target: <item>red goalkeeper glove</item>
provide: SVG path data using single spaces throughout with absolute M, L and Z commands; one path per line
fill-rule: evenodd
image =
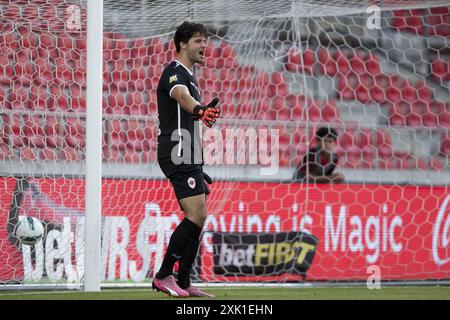
M 212 125 L 220 115 L 220 109 L 214 107 L 218 104 L 219 100 L 217 97 L 210 102 L 205 106 L 198 105 L 194 107 L 193 112 L 193 119 L 196 120 L 201 120 L 206 126 L 210 128 Z

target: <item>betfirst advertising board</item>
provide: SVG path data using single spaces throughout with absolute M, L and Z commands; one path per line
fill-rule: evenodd
M 370 267 L 378 266 L 382 280 L 450 279 L 450 194 L 447 186 L 337 185 L 306 185 L 294 183 L 272 183 L 215 181 L 208 199 L 209 216 L 205 224 L 200 253 L 195 270 L 201 281 L 281 281 L 367 280 Z M 84 273 L 84 214 L 85 190 L 84 179 L 28 179 L 0 178 L 0 281 L 59 281 L 63 279 L 78 281 Z M 102 196 L 101 267 L 102 280 L 144 282 L 151 278 L 160 265 L 171 234 L 183 217 L 170 185 L 166 180 L 104 180 Z M 35 216 L 44 222 L 47 227 L 45 238 L 32 246 L 22 245 L 14 240 L 14 224 L 19 216 Z

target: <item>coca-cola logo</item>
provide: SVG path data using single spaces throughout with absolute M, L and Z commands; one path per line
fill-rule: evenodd
M 440 266 L 450 262 L 450 258 L 448 254 L 448 246 L 450 242 L 450 209 L 448 205 L 450 201 L 450 195 L 448 195 L 443 202 L 439 210 L 434 227 L 433 234 L 433 239 L 432 248 L 433 258 L 436 264 Z

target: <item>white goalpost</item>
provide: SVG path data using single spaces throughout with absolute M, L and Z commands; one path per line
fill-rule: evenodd
M 103 63 L 102 59 L 103 27 L 103 0 L 97 1 L 88 1 L 87 8 L 87 46 L 86 99 L 86 192 L 85 230 L 86 234 L 85 238 L 84 291 L 100 291 L 101 239 L 101 203 L 102 151 L 102 69 Z
M 158 113 L 155 91 L 163 68 L 175 58 L 174 31 L 185 20 L 204 23 L 209 33 L 204 65 L 194 66 L 204 103 L 217 96 L 220 100 L 221 117 L 211 129 L 203 128 L 204 171 L 214 179 L 207 201 L 208 216 L 192 275 L 193 283 L 209 286 L 263 285 L 306 286 L 365 285 L 374 269 L 386 285 L 447 284 L 450 279 L 449 265 L 450 95 L 450 7 L 447 0 L 414 1 L 294 0 L 168 1 L 156 0 L 117 1 L 105 0 L 0 0 L 0 290 L 39 288 L 72 289 L 96 292 L 105 287 L 147 287 L 161 264 L 172 232 L 183 216 L 170 184 L 164 177 L 157 162 Z M 294 178 L 309 148 L 317 147 L 316 132 L 321 126 L 337 130 L 336 148 L 330 159 L 337 159 L 336 171 L 344 177 L 344 183 L 308 183 Z M 45 229 L 42 239 L 26 239 L 18 230 L 19 223 L 37 218 Z M 317 169 L 306 165 L 307 174 Z

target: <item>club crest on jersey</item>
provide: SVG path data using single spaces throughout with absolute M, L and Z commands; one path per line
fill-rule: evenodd
M 179 79 L 177 79 L 177 75 L 174 75 L 170 77 L 169 80 L 169 84 L 173 82 L 175 82 Z
M 194 178 L 190 177 L 187 181 L 190 188 L 193 189 L 195 188 L 196 184 L 196 182 Z

